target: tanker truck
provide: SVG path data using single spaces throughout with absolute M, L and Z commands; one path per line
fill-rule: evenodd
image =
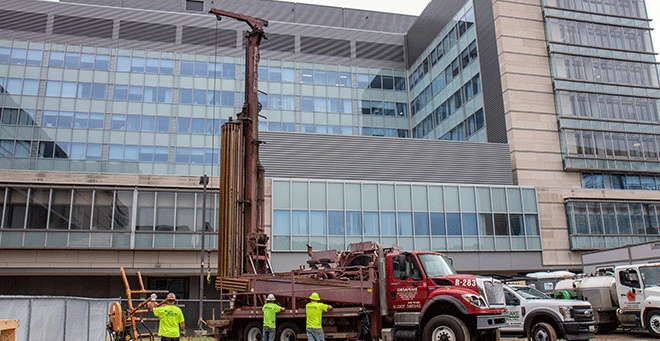
M 629 328 L 634 327 L 646 328 L 654 337 L 660 337 L 660 264 L 633 264 L 614 267 L 613 271 L 594 276 L 590 276 L 574 279 L 566 279 L 557 283 L 555 292 L 564 291 L 578 299 L 589 301 L 592 305 L 599 332 L 604 333 L 611 331 L 619 327 Z

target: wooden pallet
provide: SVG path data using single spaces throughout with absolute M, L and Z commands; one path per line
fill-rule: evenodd
M 16 330 L 19 325 L 19 320 L 0 320 L 0 341 L 16 341 Z

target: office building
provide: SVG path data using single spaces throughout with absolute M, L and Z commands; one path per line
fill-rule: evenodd
M 460 272 L 510 274 L 559 269 L 580 270 L 580 252 L 660 238 L 656 208 L 660 187 L 658 103 L 660 88 L 643 0 L 536 0 L 530 1 L 434 0 L 419 17 L 396 14 L 264 0 L 231 1 L 221 0 L 114 1 L 70 0 L 57 2 L 6 0 L 0 4 L 0 105 L 0 193 L 2 220 L 0 227 L 0 294 L 72 294 L 86 289 L 87 296 L 114 297 L 124 294 L 118 267 L 141 271 L 151 288 L 173 290 L 186 299 L 198 296 L 203 197 L 200 176 L 208 174 L 206 247 L 217 248 L 216 232 L 220 126 L 243 107 L 244 23 L 207 14 L 212 7 L 269 20 L 259 66 L 262 160 L 266 170 L 266 221 L 274 270 L 288 270 L 304 263 L 308 243 L 315 249 L 346 249 L 349 243 L 370 240 L 407 249 L 446 251 Z M 204 255 L 213 273 L 216 255 L 213 250 Z M 206 296 L 214 297 L 211 283 Z

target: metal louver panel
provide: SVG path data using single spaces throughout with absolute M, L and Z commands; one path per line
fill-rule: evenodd
M 61 34 L 94 37 L 112 39 L 114 20 L 100 19 L 71 16 L 55 15 L 54 19 L 53 30 L 53 34 Z
M 403 33 L 409 28 L 416 18 L 416 16 L 409 16 L 398 14 L 369 11 L 345 8 L 344 11 L 344 27 L 365 30 L 382 32 Z
M 176 25 L 170 25 L 149 23 L 120 20 L 119 39 L 126 39 L 147 41 L 171 43 L 175 43 L 176 37 Z
M 507 132 L 506 116 L 503 97 L 499 58 L 501 51 L 498 49 L 497 42 L 493 8 L 491 2 L 475 1 L 475 22 L 479 55 L 478 57 L 481 70 L 481 77 L 484 105 L 484 114 L 487 127 L 487 141 L 497 143 L 507 143 L 508 139 Z
M 23 12 L 8 10 L 0 10 L 0 29 L 5 29 L 10 30 L 42 33 L 46 33 L 47 15 L 45 14 Z
M 274 132 L 262 131 L 259 138 L 267 143 L 260 147 L 261 153 L 260 158 L 266 170 L 266 177 L 333 179 L 376 181 L 394 181 L 506 185 L 513 185 L 509 149 L 507 144 L 498 144 L 401 138 Z
M 372 59 L 385 60 L 397 62 L 404 62 L 404 54 L 403 46 L 398 45 L 374 43 L 368 42 L 356 41 L 356 57 L 359 58 Z
M 332 56 L 343 57 L 350 57 L 351 55 L 350 41 L 337 39 L 301 36 L 301 53 Z
M 266 35 L 267 39 L 261 41 L 260 49 L 265 50 L 272 50 L 286 52 L 295 53 L 295 36 L 292 35 L 278 34 L 271 33 Z
M 326 26 L 343 27 L 343 9 L 338 7 L 321 6 L 299 3 L 295 3 L 295 22 L 298 23 L 322 26 Z
M 215 46 L 216 45 L 235 48 L 237 45 L 237 32 L 233 30 L 221 29 L 216 29 L 188 26 L 183 26 L 182 33 L 182 38 L 181 40 L 182 44 L 189 44 Z

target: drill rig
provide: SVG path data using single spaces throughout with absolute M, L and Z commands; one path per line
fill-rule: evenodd
M 221 149 L 220 209 L 219 222 L 218 278 L 239 276 L 246 273 L 259 274 L 272 272 L 266 249 L 268 237 L 264 232 L 263 212 L 264 206 L 264 169 L 259 160 L 259 144 L 263 143 L 258 139 L 258 116 L 262 106 L 258 102 L 258 77 L 259 45 L 264 35 L 263 29 L 269 21 L 213 8 L 208 12 L 214 14 L 219 21 L 224 16 L 246 22 L 252 28 L 246 35 L 246 66 L 245 99 L 243 107 L 236 120 L 231 120 L 222 126 Z M 151 300 L 150 296 L 134 308 L 131 294 L 168 293 L 164 291 L 145 290 L 140 272 L 138 274 L 140 289 L 131 290 L 123 268 L 121 268 L 122 277 L 125 283 L 128 301 L 128 309 L 123 310 L 118 302 L 113 303 L 110 309 L 107 329 L 112 340 L 135 340 L 143 338 L 154 340 L 154 333 L 144 323 L 151 319 L 143 317 L 148 311 L 145 307 Z M 138 331 L 138 327 L 142 328 L 145 332 Z
M 221 131 L 221 151 L 219 209 L 218 278 L 239 276 L 245 273 L 265 273 L 272 272 L 266 249 L 268 238 L 264 231 L 264 169 L 259 160 L 259 146 L 262 142 L 258 136 L 258 119 L 261 106 L 258 100 L 258 65 L 260 56 L 259 45 L 264 35 L 263 28 L 268 25 L 268 21 L 261 19 L 212 8 L 209 13 L 215 14 L 219 21 L 224 16 L 246 22 L 252 30 L 246 33 L 245 80 L 245 101 L 243 107 L 236 120 L 231 120 L 223 125 Z

